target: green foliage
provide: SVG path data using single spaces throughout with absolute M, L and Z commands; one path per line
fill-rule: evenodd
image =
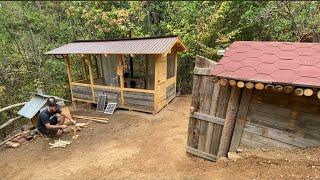
M 41 2 L 0 2 L 0 107 L 27 100 L 30 94 L 38 87 L 42 86 L 47 93 L 67 97 L 67 79 L 64 62 L 43 54 L 44 52 L 77 39 L 106 39 L 127 37 L 131 30 L 133 37 L 156 36 L 173 34 L 180 36 L 183 41 L 189 48 L 188 52 L 180 54 L 178 69 L 178 88 L 189 94 L 192 86 L 192 76 L 195 56 L 198 54 L 218 61 L 221 57 L 216 54 L 217 50 L 226 48 L 235 40 L 262 40 L 285 41 L 298 41 L 306 37 L 311 38 L 315 41 L 320 41 L 320 2 L 297 2 L 275 1 L 266 2 L 244 1 L 209 2 L 193 1 L 148 1 L 140 2 L 132 1 L 84 2 L 80 1 L 72 2 Z

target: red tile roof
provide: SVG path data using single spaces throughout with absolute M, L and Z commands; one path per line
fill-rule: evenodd
M 230 45 L 223 57 L 217 65 L 212 71 L 212 75 L 239 80 L 259 82 L 297 85 L 304 86 L 313 86 L 320 87 L 320 43 L 300 43 L 278 42 L 266 42 L 244 41 L 237 41 Z

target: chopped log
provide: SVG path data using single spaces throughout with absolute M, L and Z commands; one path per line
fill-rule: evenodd
M 229 84 L 232 86 L 236 86 L 237 82 L 234 80 L 229 80 Z
M 27 102 L 21 102 L 23 103 L 19 103 L 8 106 L 0 109 L 0 113 L 13 108 L 16 107 L 25 105 Z
M 238 81 L 237 83 L 237 87 L 240 88 L 244 88 L 245 84 L 243 81 Z
M 270 84 L 266 84 L 268 85 L 265 85 L 265 90 L 269 91 L 273 91 L 274 89 L 274 85 Z
M 220 142 L 219 146 L 218 157 L 226 157 L 230 146 L 233 132 L 234 126 L 236 121 L 237 113 L 239 106 L 241 94 L 241 89 L 240 89 L 236 87 L 232 87 L 229 101 L 227 110 L 226 119 L 224 124 Z
M 313 90 L 311 89 L 304 89 L 303 95 L 304 94 L 306 96 L 312 96 L 313 94 Z
M 318 91 L 317 96 L 319 100 L 320 98 L 320 91 Z
M 276 85 L 275 87 L 275 91 L 278 92 L 283 92 L 283 86 L 281 85 Z
M 291 86 L 285 86 L 284 88 L 284 92 L 288 94 L 292 93 L 293 91 L 293 87 Z
M 220 78 L 219 83 L 221 86 L 226 86 L 228 84 L 228 80 L 226 79 L 221 79 Z
M 20 116 L 10 119 L 5 123 L 0 126 L 0 130 L 6 127 L 15 121 L 22 118 L 24 116 Z
M 211 81 L 214 83 L 217 83 L 219 80 L 219 78 L 217 77 L 212 77 Z
M 245 85 L 246 88 L 249 89 L 253 89 L 254 88 L 254 84 L 251 82 L 247 82 Z
M 259 90 L 263 90 L 264 88 L 264 84 L 262 83 L 256 83 L 255 86 L 256 89 Z
M 294 90 L 294 94 L 297 96 L 302 96 L 304 94 L 304 90 L 301 88 L 297 88 Z

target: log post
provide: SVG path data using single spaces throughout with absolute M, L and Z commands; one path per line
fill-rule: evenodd
M 95 99 L 94 90 L 93 84 L 94 86 L 94 80 L 92 67 L 91 56 L 90 54 L 86 54 L 85 56 L 85 60 L 89 70 L 90 88 L 91 86 L 92 96 L 92 100 L 94 103 Z
M 285 86 L 284 88 L 284 92 L 288 94 L 292 93 L 293 91 L 293 87 L 291 86 Z
M 254 84 L 251 82 L 247 82 L 245 85 L 246 88 L 249 89 L 253 89 L 254 88 Z
M 216 83 L 220 80 L 219 79 L 218 77 L 212 77 L 211 81 L 215 84 Z
M 230 87 L 231 86 L 236 86 L 237 82 L 236 81 L 232 79 L 233 80 L 229 80 Z
M 73 98 L 72 85 L 72 76 L 71 69 L 70 60 L 68 55 L 65 55 L 64 57 L 66 62 L 67 72 L 68 77 L 69 85 L 70 98 L 74 107 L 76 107 L 75 102 L 74 100 L 73 102 Z
M 294 90 L 294 94 L 297 96 L 302 96 L 304 92 L 305 91 L 301 88 L 297 88 Z
M 273 91 L 274 90 L 274 86 L 272 84 L 269 84 L 265 85 L 265 90 L 269 91 Z
M 320 98 L 320 91 L 318 91 L 317 96 L 319 100 Z
M 238 88 L 244 88 L 245 84 L 243 81 L 238 81 L 237 84 Z
M 221 86 L 226 86 L 228 84 L 228 80 L 226 79 L 221 79 L 220 78 L 219 83 Z
M 312 96 L 313 94 L 313 90 L 311 89 L 304 89 L 303 95 L 304 94 L 306 96 Z
M 120 71 L 120 75 L 119 73 L 120 79 L 120 86 L 121 92 L 120 90 L 121 98 L 120 96 L 121 100 L 121 105 L 124 106 L 124 58 L 122 54 L 121 54 L 117 57 L 119 57 L 119 66 L 121 70 Z
M 283 86 L 279 85 L 276 85 L 275 87 L 275 91 L 278 92 L 283 92 L 283 88 L 284 90 Z
M 262 83 L 256 83 L 255 86 L 256 89 L 259 90 L 263 90 L 264 88 L 264 84 Z
M 234 126 L 236 121 L 237 113 L 240 101 L 241 91 L 242 90 L 236 87 L 232 87 L 229 101 L 227 111 L 226 118 L 223 129 L 221 137 L 220 145 L 219 146 L 218 157 L 226 157 L 229 150 L 230 145 L 233 133 Z

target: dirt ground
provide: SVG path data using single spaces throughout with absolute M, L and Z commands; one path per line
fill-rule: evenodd
M 98 116 L 107 116 L 110 120 L 108 124 L 102 124 L 90 122 L 89 126 L 79 132 L 79 138 L 73 141 L 71 145 L 63 149 L 50 149 L 48 143 L 53 140 L 38 139 L 17 149 L 0 148 L 0 179 L 315 179 L 320 177 L 320 149 L 311 149 L 288 151 L 268 151 L 243 149 L 246 150 L 240 154 L 242 158 L 235 161 L 220 161 L 215 163 L 187 155 L 185 151 L 187 132 L 190 96 L 176 97 L 168 106 L 156 115 L 121 110 L 117 110 L 114 115 L 109 116 L 86 110 L 77 110 L 72 113 L 82 115 L 94 114 Z M 61 139 L 70 140 L 70 135 L 64 135 Z

